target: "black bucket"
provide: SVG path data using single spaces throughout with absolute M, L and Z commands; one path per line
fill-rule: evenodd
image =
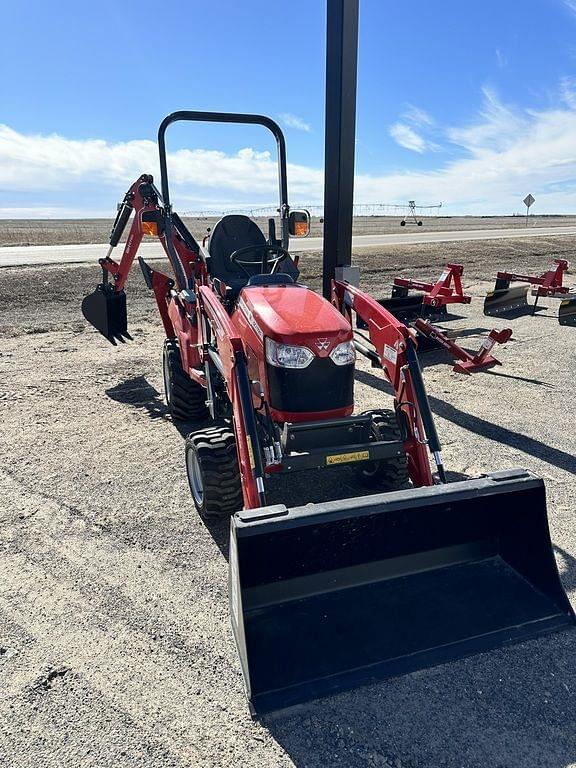
M 558 319 L 560 325 L 576 327 L 576 295 L 575 297 L 562 300 L 559 307 Z
M 100 284 L 95 291 L 85 297 L 82 302 L 81 308 L 85 319 L 113 344 L 117 341 L 123 342 L 131 337 L 127 331 L 127 321 L 126 296 L 124 291 L 115 292 L 112 284 Z
M 262 713 L 572 626 L 576 620 L 560 581 L 549 536 L 543 480 L 523 470 L 493 474 L 481 479 L 287 509 L 282 505 L 241 512 L 232 517 L 230 555 L 230 599 L 232 623 L 252 711 Z
M 447 309 L 446 305 L 436 306 L 427 305 L 423 303 L 423 294 L 414 293 L 403 296 L 394 296 L 389 298 L 377 299 L 377 302 L 399 320 L 406 324 L 412 323 L 417 319 L 421 317 L 432 319 L 436 319 L 447 315 Z M 358 329 L 367 329 L 368 325 L 358 315 L 356 323 Z

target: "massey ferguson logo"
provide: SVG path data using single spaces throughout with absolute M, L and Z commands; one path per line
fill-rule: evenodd
M 317 348 L 321 351 L 326 351 L 329 347 L 330 343 L 328 339 L 324 338 L 316 340 L 316 344 Z

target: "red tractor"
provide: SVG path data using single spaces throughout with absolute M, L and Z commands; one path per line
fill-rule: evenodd
M 175 275 L 167 277 L 139 259 L 146 283 L 154 292 L 165 331 L 163 367 L 167 402 L 173 419 L 209 423 L 192 430 L 186 440 L 186 468 L 194 505 L 203 517 L 231 516 L 230 598 L 232 622 L 250 700 L 255 710 L 264 711 L 386 676 L 572 624 L 575 619 L 559 580 L 549 538 L 542 480 L 522 470 L 447 484 L 439 442 L 417 358 L 415 334 L 363 290 L 334 279 L 331 303 L 298 282 L 298 258 L 289 254 L 289 238 L 309 234 L 308 212 L 289 210 L 284 136 L 276 123 L 264 116 L 182 111 L 166 117 L 159 129 L 161 193 L 149 175 L 142 175 L 127 192 L 112 229 L 109 254 L 101 260 L 103 282 L 83 301 L 83 316 L 113 343 L 128 338 L 124 285 L 144 233 L 159 236 Z M 267 236 L 247 216 L 225 215 L 200 245 L 170 206 L 165 137 L 167 126 L 180 120 L 260 124 L 273 132 L 279 152 L 280 233 L 271 218 Z M 267 506 L 266 481 L 272 475 L 338 467 L 353 464 L 361 481 L 379 492 L 374 495 L 291 509 L 283 505 Z M 362 354 L 383 373 L 393 391 L 388 407 L 354 414 L 355 355 Z M 133 211 L 134 219 L 120 263 L 110 258 Z M 353 317 L 361 321 L 366 335 L 354 329 Z

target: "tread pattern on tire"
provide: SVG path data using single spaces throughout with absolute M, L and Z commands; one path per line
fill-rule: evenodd
M 358 476 L 361 481 L 371 487 L 377 487 L 383 490 L 389 491 L 406 489 L 409 485 L 410 480 L 406 455 L 378 461 L 378 470 L 371 479 L 362 475 L 362 465 L 358 465 Z M 402 434 L 393 410 L 385 409 L 371 412 L 373 426 L 378 433 L 375 437 L 380 440 L 390 441 L 395 440 L 402 440 Z
M 213 425 L 189 434 L 186 440 L 186 453 L 191 450 L 196 452 L 202 475 L 204 487 L 204 498 L 202 508 L 198 510 L 203 517 L 226 517 L 243 508 L 243 496 L 237 456 L 236 442 L 233 430 L 230 426 Z
M 177 421 L 199 421 L 205 419 L 209 413 L 206 404 L 207 394 L 205 388 L 187 376 L 182 367 L 179 345 L 175 338 L 167 338 L 164 343 L 164 355 L 167 356 L 171 391 L 168 406 L 173 419 Z

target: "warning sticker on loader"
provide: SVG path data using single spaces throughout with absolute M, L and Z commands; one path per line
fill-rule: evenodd
M 366 449 L 365 451 L 361 451 L 339 454 L 326 457 L 326 464 L 329 465 L 339 464 L 358 461 L 369 460 L 370 458 L 370 452 Z
M 250 464 L 251 469 L 255 469 L 255 465 L 254 456 L 252 442 L 250 435 L 247 435 L 246 438 Z
M 391 363 L 396 364 L 397 360 L 397 350 L 392 347 L 386 344 L 385 344 L 384 348 L 384 352 L 383 354 L 384 358 L 391 362 Z

